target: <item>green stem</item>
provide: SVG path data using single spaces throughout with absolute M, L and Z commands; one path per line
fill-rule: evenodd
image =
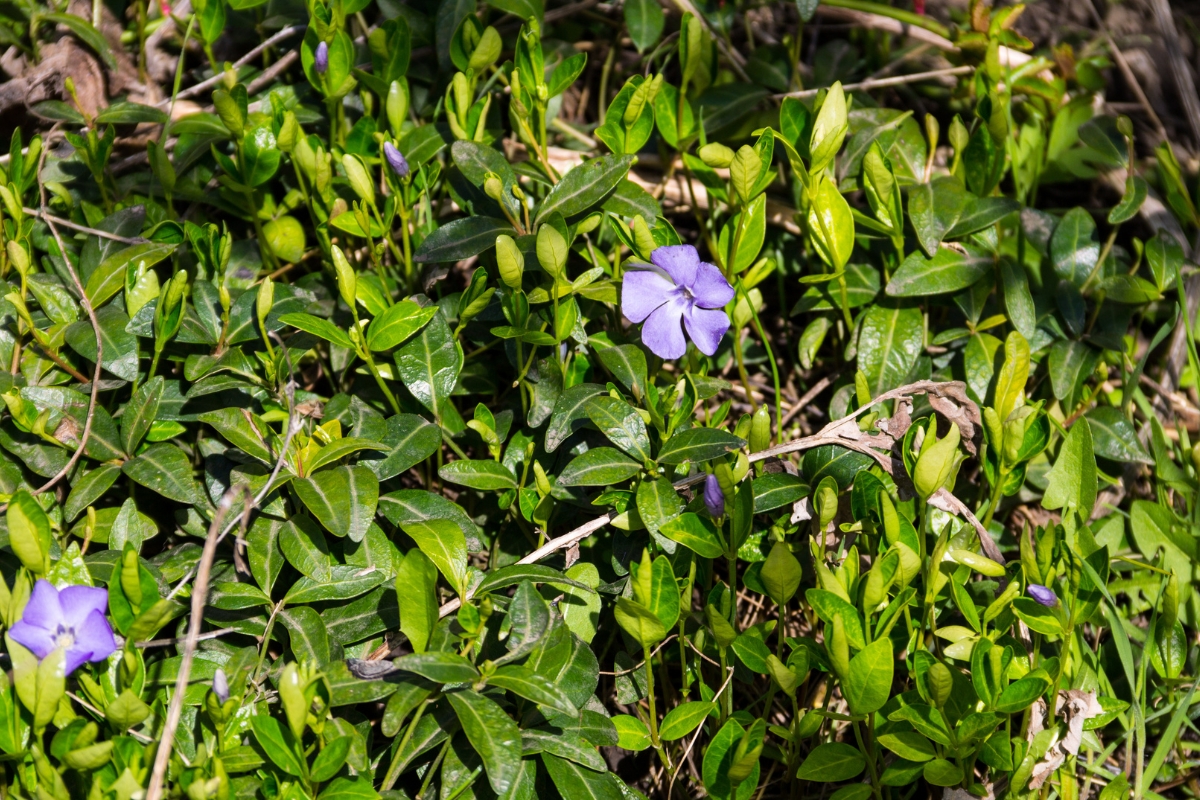
M 403 764 L 399 757 L 411 740 L 417 726 L 428 707 L 437 700 L 440 694 L 436 693 L 425 700 L 418 708 L 413 718 L 407 727 L 404 736 L 396 747 L 392 761 L 381 788 L 384 792 L 392 789 L 399 777 Z

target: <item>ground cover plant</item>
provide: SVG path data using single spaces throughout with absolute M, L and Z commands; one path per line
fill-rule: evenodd
M 45 799 L 587 798 L 1117 800 L 1200 795 L 1196 688 L 1200 533 L 1195 241 L 1200 225 L 1191 17 L 1165 3 L 1007 5 L 831 0 L 787 2 L 400 0 L 0 1 L 0 128 L 11 144 L 0 162 L 0 626 L 0 796 Z M 1130 39 L 1130 14 L 1156 33 Z

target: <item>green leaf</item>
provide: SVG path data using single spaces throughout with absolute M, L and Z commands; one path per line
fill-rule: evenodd
M 930 258 L 936 255 L 942 241 L 972 204 L 972 197 L 957 178 L 950 176 L 936 178 L 932 183 L 923 183 L 911 188 L 909 193 L 908 214 L 921 247 Z
M 321 614 L 310 606 L 298 606 L 294 608 L 287 608 L 279 613 L 279 619 L 288 631 L 293 660 L 301 661 L 308 660 L 319 666 L 329 663 L 331 659 L 330 646 L 328 632 Z
M 375 454 L 365 454 L 358 463 L 372 470 L 381 481 L 396 477 L 436 453 L 442 442 L 441 430 L 416 414 L 398 414 L 386 419 L 386 431 L 381 441 L 384 448 Z
M 451 395 L 457 384 L 464 360 L 462 350 L 442 313 L 432 318 L 417 337 L 395 352 L 394 357 L 398 372 L 406 387 L 420 403 L 434 415 L 439 424 L 453 435 L 465 430 L 465 424 L 451 402 Z
M 1048 369 L 1051 385 L 1055 398 L 1064 402 L 1064 406 L 1073 407 L 1082 394 L 1084 384 L 1094 371 L 1100 355 L 1096 349 L 1081 341 L 1065 340 L 1058 340 L 1051 346 L 1048 358 Z
M 305 577 L 295 581 L 285 597 L 287 605 L 294 605 L 318 602 L 352 599 L 369 591 L 384 581 L 387 576 L 381 570 L 365 570 L 355 565 L 336 565 L 331 568 L 330 579 L 326 581 L 319 581 Z
M 138 347 L 136 337 L 126 330 L 130 320 L 121 309 L 115 306 L 107 306 L 95 312 L 99 324 L 103 351 L 101 361 L 103 368 L 122 380 L 133 381 L 138 377 Z M 64 334 L 67 343 L 76 353 L 93 362 L 97 357 L 95 331 L 87 320 L 80 320 L 68 326 Z
M 1076 422 L 1071 428 L 1059 451 L 1048 477 L 1047 487 L 1042 500 L 1043 507 L 1051 510 L 1072 507 L 1086 520 L 1090 516 L 1096 500 L 1097 490 L 1097 472 L 1090 425 Z
M 614 615 L 621 627 L 640 644 L 644 647 L 650 647 L 666 637 L 666 630 L 659 618 L 654 612 L 639 603 L 624 597 L 618 597 L 614 611 Z
M 99 111 L 95 117 L 95 122 L 102 124 L 129 124 L 146 123 L 161 124 L 167 121 L 168 115 L 157 107 L 126 101 L 118 101 Z
M 936 751 L 931 742 L 920 734 L 912 731 L 898 731 L 879 735 L 878 740 L 881 745 L 901 758 L 910 761 L 921 763 L 928 761 L 936 757 Z
M 692 733 L 715 708 L 715 704 L 711 702 L 692 701 L 683 703 L 666 714 L 659 728 L 660 738 L 664 741 L 674 741 L 682 738 Z
M 551 779 L 561 796 L 573 800 L 624 800 L 625 796 L 618 784 L 618 780 L 611 772 L 598 772 L 585 768 L 574 762 L 543 751 L 541 758 Z
M 373 351 L 379 352 L 388 350 L 400 344 L 416 333 L 423 327 L 437 314 L 438 306 L 431 306 L 423 308 L 412 301 L 404 300 L 393 305 L 370 322 L 367 331 L 367 346 Z
M 939 758 L 926 763 L 923 769 L 923 774 L 926 781 L 935 786 L 950 787 L 959 784 L 963 779 L 960 767 L 952 762 Z
M 644 393 L 648 381 L 646 357 L 643 351 L 635 345 L 620 345 L 599 350 L 597 354 L 604 367 L 623 385 L 638 397 Z
M 887 701 L 891 693 L 895 662 L 891 640 L 885 636 L 877 639 L 853 657 L 850 662 L 850 674 L 843 688 L 843 692 L 852 712 L 857 715 L 867 715 L 878 711 Z
M 507 792 L 519 773 L 522 754 L 520 732 L 515 722 L 493 701 L 469 689 L 449 693 L 448 698 L 456 713 L 465 734 L 483 763 L 491 787 L 499 796 Z
M 607 772 L 607 763 L 594 746 L 581 736 L 571 732 L 554 730 L 522 729 L 522 750 L 525 755 L 546 752 L 585 767 L 599 773 Z
M 611 154 L 591 159 L 569 171 L 551 190 L 541 204 L 535 222 L 540 223 L 553 213 L 557 212 L 565 218 L 569 218 L 585 211 L 604 200 L 625 177 L 633 161 L 633 156 Z
M 1055 273 L 1059 278 L 1068 282 L 1077 288 L 1082 286 L 1099 261 L 1100 245 L 1097 235 L 1095 223 L 1090 212 L 1082 208 L 1077 207 L 1066 213 L 1055 229 L 1050 242 L 1050 254 Z
M 353 343 L 348 334 L 329 320 L 306 313 L 290 313 L 279 316 L 280 322 L 312 334 L 341 347 L 353 350 Z
M 585 409 L 588 417 L 610 441 L 631 456 L 644 462 L 650 460 L 650 441 L 645 422 L 639 413 L 626 402 L 606 396 L 601 396 L 590 399 Z
M 658 530 L 661 535 L 688 548 L 701 557 L 710 558 L 717 558 L 725 554 L 725 549 L 719 538 L 717 530 L 712 521 L 692 512 L 685 512 L 659 525 Z
M 126 405 L 121 421 L 122 445 L 126 454 L 133 454 L 155 420 L 165 385 L 164 378 L 157 376 L 138 388 Z
M 590 585 L 570 578 L 558 571 L 544 565 L 532 564 L 515 564 L 490 570 L 476 587 L 476 594 L 479 595 L 519 583 L 526 580 L 535 583 L 549 583 L 567 585 L 587 591 L 594 591 Z
M 145 242 L 132 245 L 108 255 L 88 277 L 85 289 L 88 298 L 94 307 L 98 308 L 124 287 L 126 272 L 129 265 L 151 267 L 169 257 L 177 246 L 173 244 L 150 242 Z M 85 325 L 90 329 L 88 323 L 81 321 Z
M 563 391 L 556 403 L 545 434 L 544 446 L 548 453 L 554 452 L 569 436 L 583 427 L 588 420 L 587 405 L 592 398 L 605 393 L 605 387 L 597 384 L 583 383 L 571 387 Z
M 395 583 L 401 622 L 400 627 L 416 653 L 423 653 L 437 622 L 439 610 L 436 591 L 437 566 L 422 550 L 418 548 L 409 551 L 400 563 Z
M 422 241 L 414 253 L 414 260 L 419 263 L 456 261 L 480 254 L 493 247 L 497 236 L 501 234 L 513 235 L 515 231 L 507 221 L 495 218 L 482 216 L 474 216 L 452 221 L 440 227 Z
M 553 681 L 541 674 L 521 665 L 506 665 L 498 668 L 488 679 L 488 684 L 511 691 L 519 696 L 538 704 L 573 717 L 580 713 L 569 698 Z
M 353 739 L 349 735 L 338 737 L 327 743 L 314 760 L 310 772 L 311 779 L 315 782 L 324 782 L 333 778 L 346 762 Z
M 809 486 L 799 477 L 785 472 L 764 474 L 754 479 L 753 483 L 754 501 L 754 514 L 763 513 L 792 504 L 800 500 L 808 494 Z
M 325 469 L 309 477 L 295 479 L 292 484 L 299 499 L 325 529 L 339 537 L 346 536 L 353 542 L 362 542 L 375 513 L 379 494 L 379 480 L 373 472 L 364 466 L 339 466 Z
M 923 347 L 924 319 L 920 308 L 891 308 L 873 305 L 863 316 L 858 339 L 858 368 L 866 375 L 868 390 L 873 397 L 904 384 Z M 810 484 L 816 485 L 816 480 L 806 472 Z
M 319 448 L 306 465 L 306 471 L 313 475 L 322 468 L 363 450 L 380 451 L 385 449 L 387 445 L 359 437 L 345 437 L 333 441 Z
M 221 410 L 203 413 L 198 416 L 198 420 L 212 426 L 227 440 L 241 451 L 267 464 L 273 465 L 277 457 L 272 448 L 273 431 L 258 417 L 245 408 L 229 408 Z
M 409 521 L 400 525 L 404 531 L 431 560 L 459 595 L 465 591 L 466 582 L 467 550 L 465 537 L 460 526 L 452 521 L 444 519 L 430 519 L 426 521 Z
M 1040 675 L 1028 675 L 1010 684 L 1000 693 L 995 705 L 995 710 L 1004 713 L 1015 713 L 1023 710 L 1028 707 L 1040 697 L 1050 685 L 1050 681 Z
M 285 729 L 275 718 L 265 714 L 255 714 L 250 716 L 250 726 L 255 738 L 271 761 L 284 772 L 295 777 L 302 777 L 306 771 L 297 753 L 295 743 L 290 731 Z
M 139 455 L 126 462 L 122 468 L 123 473 L 137 483 L 169 499 L 188 504 L 201 502 L 202 494 L 193 476 L 191 461 L 181 449 L 173 444 L 161 443 L 152 445 Z
M 964 253 L 955 247 L 941 246 L 933 258 L 928 258 L 921 252 L 915 251 L 908 256 L 893 275 L 886 289 L 888 295 L 896 297 L 926 296 L 951 293 L 971 286 L 993 268 L 994 256 L 981 249 L 967 246 Z
M 518 485 L 515 477 L 505 465 L 496 461 L 463 459 L 451 462 L 439 468 L 439 476 L 446 481 L 483 491 L 515 489 Z
M 634 476 L 642 470 L 642 465 L 632 460 L 614 448 L 604 447 L 595 447 L 576 457 L 564 468 L 556 482 L 561 486 L 606 486 L 615 484 Z
M 70 29 L 73 34 L 99 55 L 109 70 L 116 71 L 118 66 L 115 58 L 104 36 L 90 23 L 85 19 L 74 14 L 60 13 L 38 13 L 38 21 L 52 25 L 60 24 Z
M 661 36 L 665 23 L 665 18 L 662 6 L 654 0 L 627 0 L 624 10 L 624 16 L 630 37 L 639 53 L 643 52 L 655 44 Z
M 712 460 L 739 449 L 745 446 L 745 440 L 719 429 L 714 428 L 696 427 L 674 434 L 661 448 L 658 458 L 660 464 L 674 465 L 689 461 L 695 462 Z
M 424 653 L 403 656 L 392 662 L 397 669 L 409 672 L 439 683 L 460 683 L 477 681 L 480 675 L 469 660 L 457 654 L 439 651 L 433 651 Z
M 1085 413 L 1093 438 L 1094 452 L 1098 456 L 1122 462 L 1150 464 L 1154 463 L 1142 446 L 1132 422 L 1117 408 L 1109 406 L 1099 406 Z
M 864 757 L 855 747 L 839 742 L 832 742 L 820 745 L 810 752 L 801 765 L 797 773 L 797 779 L 823 783 L 844 781 L 857 777 L 865 768 L 866 763 Z
M 736 786 L 732 784 L 728 775 L 736 754 L 737 746 L 747 732 L 735 719 L 730 718 L 713 738 L 705 752 L 702 764 L 702 777 L 705 789 L 710 797 L 720 800 L 750 800 L 757 785 L 761 768 L 758 762 L 754 765 L 748 777 Z

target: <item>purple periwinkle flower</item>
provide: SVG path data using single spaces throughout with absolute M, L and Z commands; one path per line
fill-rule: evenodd
M 1045 586 L 1036 584 L 1029 584 L 1027 588 L 1028 595 L 1043 607 L 1052 608 L 1058 605 L 1058 599 L 1053 591 Z
M 222 668 L 218 667 L 214 675 L 212 683 L 212 690 L 222 705 L 229 700 L 230 690 L 227 677 Z
M 391 168 L 399 177 L 403 178 L 408 176 L 410 171 L 409 164 L 401 152 L 391 142 L 384 142 L 383 149 L 385 158 Z
M 328 69 L 329 59 L 329 49 L 327 43 L 323 41 L 317 45 L 314 56 L 314 68 L 318 74 L 324 75 Z
M 622 290 L 622 312 L 632 323 L 644 322 L 641 339 L 651 351 L 663 359 L 676 359 L 685 355 L 687 343 L 680 325 L 682 320 L 688 335 L 702 353 L 710 356 L 715 354 L 721 339 L 730 327 L 729 316 L 721 309 L 734 298 L 734 290 L 716 266 L 700 261 L 697 249 L 689 244 L 658 247 L 651 255 L 652 264 L 631 269 L 625 274 Z
M 705 505 L 710 515 L 715 518 L 723 515 L 725 511 L 725 498 L 719 481 L 715 475 L 710 473 L 706 476 L 704 485 L 703 496 Z
M 10 631 L 11 637 L 42 660 L 57 649 L 65 649 L 65 670 L 68 675 L 86 661 L 97 662 L 104 660 L 117 648 L 112 629 L 105 615 L 108 599 L 108 590 L 84 586 L 70 586 L 60 591 L 47 581 L 43 579 L 36 582 L 21 620 L 14 624 Z

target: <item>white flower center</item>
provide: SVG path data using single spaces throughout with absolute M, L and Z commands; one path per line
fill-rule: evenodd
M 75 632 L 72 628 L 68 628 L 60 624 L 54 637 L 54 641 L 56 648 L 70 649 L 75 643 Z

